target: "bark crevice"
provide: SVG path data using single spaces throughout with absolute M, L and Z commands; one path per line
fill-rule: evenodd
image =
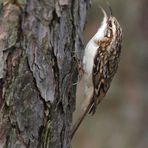
M 77 68 L 75 58 L 81 58 L 80 54 L 83 50 L 81 33 L 82 33 L 84 26 L 82 21 L 84 21 L 86 16 L 85 15 L 86 3 L 84 0 L 78 1 L 68 1 L 63 3 L 63 1 L 46 0 L 42 1 L 38 0 L 31 0 L 27 1 L 19 0 L 20 1 L 7 2 L 9 3 L 0 2 L 0 21 L 2 22 L 0 25 L 0 100 L 0 144 L 2 147 L 15 148 L 15 147 L 22 148 L 33 148 L 37 147 L 42 148 L 70 148 L 70 133 L 72 121 L 72 117 L 75 107 L 76 85 L 72 85 L 77 82 Z

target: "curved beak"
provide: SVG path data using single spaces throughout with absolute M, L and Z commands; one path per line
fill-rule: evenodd
M 108 19 L 108 16 L 104 9 L 100 6 L 99 6 L 101 10 L 104 15 L 104 18 Z

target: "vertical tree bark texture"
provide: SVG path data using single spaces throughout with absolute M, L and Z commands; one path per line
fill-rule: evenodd
M 72 114 L 75 109 L 75 100 L 76 86 L 72 85 L 77 81 L 77 76 L 76 63 L 74 59 L 76 54 L 81 59 L 81 52 L 83 48 L 82 39 L 82 33 L 84 28 L 86 13 L 86 8 L 88 4 L 88 0 L 17 0 L 4 0 L 0 2 L 0 148 L 70 148 L 70 130 L 72 122 Z

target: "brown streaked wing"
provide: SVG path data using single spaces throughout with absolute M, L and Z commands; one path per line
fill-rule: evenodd
M 90 112 L 88 112 L 94 114 L 95 112 L 98 100 L 97 99 L 100 95 L 101 78 L 100 67 L 101 69 L 101 62 L 100 51 L 99 53 L 100 48 L 99 47 L 95 56 L 94 61 L 92 73 L 92 79 L 94 87 L 93 97 L 92 100 L 93 98 L 93 103 L 90 109 Z

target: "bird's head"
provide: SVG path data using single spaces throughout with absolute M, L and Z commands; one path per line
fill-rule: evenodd
M 109 5 L 109 14 L 107 14 L 105 10 L 101 7 L 100 8 L 102 12 L 104 15 L 104 17 L 100 27 L 97 32 L 95 36 L 96 41 L 97 40 L 100 40 L 104 38 L 105 37 L 112 39 L 114 38 L 112 37 L 116 37 L 117 34 L 121 32 L 121 30 L 118 30 L 121 28 L 120 25 L 115 17 L 113 16 L 111 7 Z
M 109 9 L 109 15 L 107 15 L 106 11 L 101 7 L 100 7 L 104 15 L 104 18 L 102 24 L 102 26 L 104 22 L 104 26 L 106 26 L 104 29 L 104 38 L 105 36 L 109 38 L 111 38 L 115 33 L 116 35 L 117 30 L 120 26 L 116 18 L 113 16 L 111 7 L 109 6 L 108 5 Z

